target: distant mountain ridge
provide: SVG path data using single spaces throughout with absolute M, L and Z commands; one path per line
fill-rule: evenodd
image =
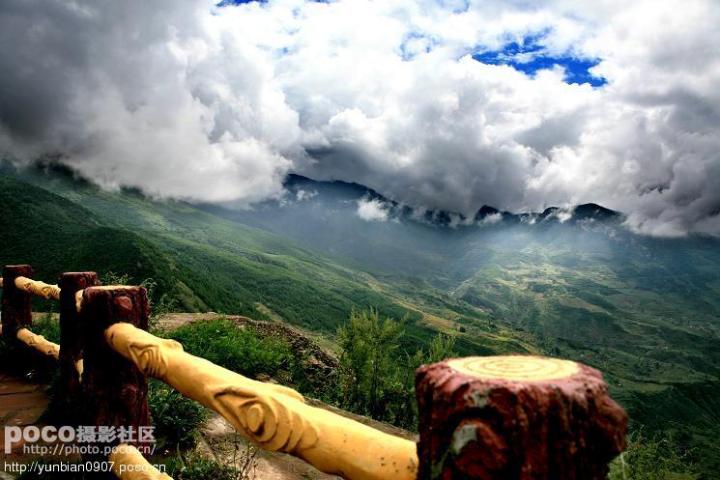
M 563 223 L 594 222 L 618 224 L 624 220 L 625 214 L 594 203 L 581 204 L 567 208 L 551 206 L 540 212 L 527 212 L 515 213 L 498 209 L 494 206 L 484 205 L 470 218 L 463 213 L 437 209 L 428 209 L 406 205 L 389 198 L 368 187 L 357 183 L 338 180 L 316 180 L 296 174 L 289 174 L 283 184 L 287 191 L 297 196 L 299 192 L 311 192 L 321 188 L 324 192 L 332 191 L 349 196 L 355 195 L 360 199 L 381 202 L 391 217 L 412 221 L 420 221 L 442 227 L 472 226 L 480 224 L 501 222 L 510 223 L 524 223 L 529 224 L 555 222 Z

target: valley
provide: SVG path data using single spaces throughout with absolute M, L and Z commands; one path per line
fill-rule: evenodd
M 353 309 L 377 308 L 383 315 L 403 320 L 405 350 L 424 347 L 438 331 L 455 336 L 458 354 L 536 353 L 579 360 L 603 371 L 615 397 L 628 409 L 635 429 L 670 431 L 694 452 L 693 459 L 709 475 L 720 470 L 720 453 L 714 439 L 720 420 L 720 241 L 707 237 L 664 239 L 636 235 L 622 227 L 622 217 L 592 208 L 562 222 L 553 210 L 532 214 L 507 214 L 490 224 L 482 214 L 472 221 L 447 212 L 417 212 L 358 185 L 315 181 L 297 176 L 288 180 L 286 197 L 244 209 L 234 205 L 194 205 L 184 202 L 148 198 L 136 191 L 105 192 L 56 168 L 17 172 L 5 166 L 0 177 L 0 260 L 4 263 L 29 263 L 36 267 L 36 278 L 51 280 L 64 270 L 95 270 L 103 277 L 126 274 L 130 283 L 148 282 L 155 307 L 168 311 L 213 312 L 284 322 L 312 331 L 329 346 Z M 374 200 L 388 216 L 371 222 L 358 216 L 358 205 Z

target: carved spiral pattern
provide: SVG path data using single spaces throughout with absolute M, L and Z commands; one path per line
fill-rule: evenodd
M 286 397 L 281 392 L 279 395 L 259 393 L 242 387 L 231 386 L 222 389 L 214 395 L 219 411 L 237 427 L 241 428 L 247 436 L 254 440 L 265 449 L 275 451 L 283 451 L 287 453 L 292 453 L 313 447 L 318 442 L 318 433 L 315 427 L 310 423 L 296 410 L 287 407 L 284 402 L 292 401 L 290 397 Z
M 51 285 L 40 281 L 36 281 L 25 277 L 17 277 L 15 280 L 16 287 L 29 293 L 48 299 L 54 299 L 59 300 L 60 296 L 60 288 L 56 285 Z
M 339 417 L 335 421 L 332 413 L 306 405 L 301 394 L 284 386 L 258 382 L 181 351 L 182 347 L 177 342 L 160 339 L 128 323 L 118 322 L 108 327 L 103 335 L 112 349 L 135 364 L 143 373 L 160 378 L 186 396 L 217 412 L 232 424 L 238 432 L 265 449 L 293 454 L 308 461 L 322 471 L 333 474 L 343 472 L 347 478 L 366 479 L 398 478 L 407 480 L 414 479 L 417 468 L 416 445 L 412 442 L 373 431 L 368 427 Z M 365 452 L 364 446 L 371 441 L 378 441 Z
M 144 374 L 157 378 L 163 378 L 167 375 L 168 362 L 163 349 L 176 350 L 183 350 L 182 345 L 174 340 L 164 339 L 158 339 L 154 342 L 148 342 L 134 341 L 128 345 L 128 349 L 132 360 L 136 365 Z
M 515 381 L 530 381 L 553 380 L 570 377 L 578 372 L 578 366 L 575 362 L 551 358 L 515 355 L 515 356 L 473 357 L 452 360 L 448 362 L 449 366 L 460 373 L 486 379 L 501 379 Z

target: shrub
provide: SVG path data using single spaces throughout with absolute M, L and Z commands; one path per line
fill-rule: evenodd
M 187 448 L 194 445 L 200 427 L 207 417 L 207 411 L 198 403 L 185 397 L 167 385 L 157 380 L 151 380 L 149 385 L 148 402 L 155 428 L 155 436 L 160 450 L 175 450 L 179 448 Z
M 49 313 L 42 316 L 39 320 L 35 321 L 31 329 L 35 333 L 43 336 L 49 341 L 60 344 L 60 330 L 59 319 L 55 317 L 50 313 Z
M 405 318 L 399 322 L 389 318 L 381 319 L 378 311 L 374 309 L 365 311 L 353 311 L 347 323 L 338 329 L 338 342 L 341 349 L 340 366 L 340 406 L 360 414 L 370 415 L 374 419 L 385 421 L 404 428 L 414 428 L 417 414 L 414 392 L 414 372 L 421 364 L 455 356 L 455 338 L 441 333 L 430 340 L 429 352 L 418 349 L 413 352 L 404 341 L 406 334 L 404 328 L 407 324 Z
M 340 361 L 343 393 L 343 404 L 357 411 L 370 414 L 373 418 L 384 419 L 386 403 L 382 397 L 394 388 L 395 380 L 396 349 L 404 331 L 399 323 L 389 318 L 381 319 L 377 310 L 372 309 L 368 311 L 352 312 L 348 323 L 338 329 L 338 338 L 342 353 Z
M 700 478 L 694 465 L 689 461 L 688 452 L 683 452 L 671 434 L 658 434 L 653 437 L 644 437 L 641 430 L 628 436 L 628 448 L 611 463 L 608 480 L 695 480 Z

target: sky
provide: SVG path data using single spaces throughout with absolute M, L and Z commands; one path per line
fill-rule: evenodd
M 196 0 L 115 1 L 109 0 L 4 0 L 0 5 L 0 155 L 20 165 L 56 160 L 105 188 L 136 187 L 153 196 L 208 202 L 236 201 L 245 205 L 283 196 L 283 180 L 288 173 L 360 183 L 407 205 L 448 210 L 471 215 L 484 204 L 511 211 L 536 211 L 550 205 L 567 206 L 592 201 L 628 214 L 627 227 L 644 234 L 675 237 L 694 233 L 720 235 L 720 28 L 720 3 L 716 0 L 538 0 L 459 0 L 327 1 L 275 0 L 239 3 Z M 383 215 L 371 209 L 367 216 Z

